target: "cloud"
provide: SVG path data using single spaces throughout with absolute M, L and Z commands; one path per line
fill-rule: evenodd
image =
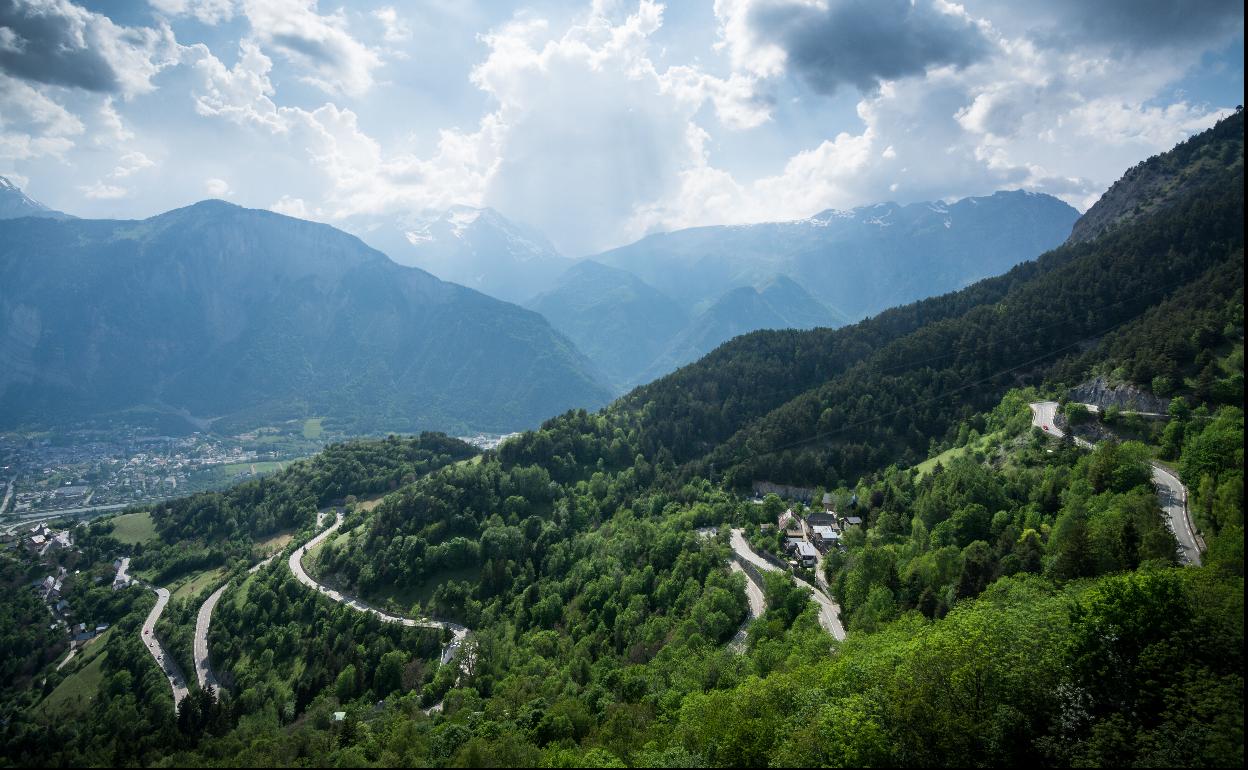
M 287 59 L 309 73 L 303 79 L 331 94 L 342 94 L 358 97 L 368 92 L 374 84 L 373 73 L 382 63 L 379 55 L 350 35 L 344 11 L 328 15 L 318 14 L 316 0 L 244 0 L 243 8 L 255 35 L 262 44 L 276 49 Z
M 1207 47 L 1243 34 L 1244 6 L 1242 0 L 1100 0 L 1090 3 L 1083 0 L 1051 0 L 1045 4 L 1025 0 L 967 0 L 969 12 L 993 18 L 994 24 L 1015 35 L 1025 35 L 1049 48 L 1074 48 L 1097 46 L 1135 52 L 1145 52 L 1163 48 Z
M 12 161 L 51 157 L 63 160 L 74 145 L 73 138 L 83 133 L 86 128 L 79 118 L 26 82 L 0 73 L 0 160 Z
M 0 70 L 14 77 L 33 82 L 103 93 L 118 93 L 127 97 L 153 90 L 151 79 L 158 71 L 178 61 L 178 49 L 172 32 L 166 24 L 156 28 L 118 26 L 105 15 L 94 13 L 65 0 L 0 0 Z
M 254 43 L 244 40 L 240 45 L 239 56 L 233 68 L 228 68 L 202 44 L 194 45 L 187 56 L 201 76 L 202 87 L 193 91 L 195 109 L 201 115 L 223 117 L 241 125 L 256 125 L 278 133 L 288 131 L 288 122 L 272 99 L 275 91 L 269 77 L 273 62 Z
M 280 199 L 269 206 L 270 210 L 283 215 L 299 218 L 309 218 L 309 211 L 305 201 L 301 198 L 293 197 L 284 194 Z
M 921 74 L 929 68 L 943 66 L 965 66 L 983 57 L 989 47 L 978 25 L 956 6 L 929 0 L 858 0 L 727 0 L 716 3 L 722 29 L 738 64 L 762 76 L 776 75 L 782 67 L 805 78 L 814 88 L 827 94 L 846 84 L 865 92 L 877 88 L 881 82 Z M 748 60 L 758 56 L 757 64 Z
M 120 179 L 128 177 L 142 170 L 156 166 L 156 164 L 142 152 L 135 150 L 126 153 L 120 158 L 117 165 L 111 173 L 111 178 Z
M 400 18 L 395 8 L 391 6 L 387 6 L 374 10 L 372 14 L 383 26 L 383 37 L 388 42 L 402 42 L 408 40 L 412 37 L 412 31 L 406 21 Z
M 227 196 L 232 193 L 229 183 L 222 179 L 216 178 L 207 178 L 204 183 L 205 190 L 211 196 L 215 198 L 219 198 Z
M 122 198 L 127 196 L 129 191 L 125 188 L 98 181 L 91 185 L 81 185 L 77 188 L 83 193 L 86 198 L 94 200 L 110 200 Z
M 170 16 L 192 16 L 200 22 L 212 26 L 232 19 L 236 9 L 234 0 L 149 0 L 149 4 L 158 11 Z
M 102 102 L 98 112 L 99 116 L 99 128 L 95 133 L 94 140 L 97 145 L 110 145 L 125 142 L 134 138 L 134 134 L 125 124 L 115 105 L 112 97 L 107 97 Z

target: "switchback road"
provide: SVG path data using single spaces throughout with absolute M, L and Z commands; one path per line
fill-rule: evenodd
M 1161 507 L 1166 515 L 1169 527 L 1179 544 L 1179 558 L 1182 563 L 1200 565 L 1202 543 L 1192 524 L 1187 507 L 1187 490 L 1176 476 L 1154 461 L 1151 465 L 1153 480 Z M 1065 434 L 1054 424 L 1058 403 L 1053 401 L 1029 403 L 1032 414 L 1032 424 L 1061 439 Z M 1092 443 L 1078 437 L 1073 438 L 1078 446 L 1089 449 L 1095 448 Z
M 167 589 L 154 587 L 149 585 L 149 589 L 157 593 L 157 601 L 144 622 L 140 634 L 141 640 L 161 668 L 171 686 L 173 696 L 175 713 L 182 700 L 188 695 L 185 678 L 177 664 L 163 647 L 155 633 L 155 627 L 171 596 Z
M 451 661 L 469 631 L 465 626 L 449 621 L 426 618 L 414 619 L 393 615 L 372 607 L 358 598 L 346 595 L 341 592 L 321 584 L 307 574 L 302 565 L 302 558 L 305 553 L 313 549 L 338 530 L 344 519 L 341 512 L 337 512 L 335 522 L 301 547 L 293 551 L 288 562 L 290 570 L 300 582 L 334 601 L 345 605 L 355 610 L 373 615 L 385 622 L 401 624 L 405 626 L 443 629 L 450 630 L 453 637 L 443 650 L 441 660 L 443 665 Z
M 813 598 L 819 606 L 819 622 L 838 641 L 845 639 L 845 631 L 839 617 L 839 607 L 831 598 L 820 589 L 795 576 L 791 576 L 798 584 L 810 589 Z M 782 568 L 776 565 L 754 552 L 744 537 L 742 529 L 732 529 L 730 545 L 737 556 L 762 571 L 785 572 Z
M 208 637 L 212 614 L 220 598 L 228 586 L 228 582 L 218 588 L 203 604 L 198 612 L 194 640 L 193 654 L 198 684 L 203 689 L 211 689 L 214 695 L 218 695 L 220 686 L 210 667 L 208 647 Z M 254 573 L 271 562 L 274 557 L 270 556 L 249 569 L 249 573 Z

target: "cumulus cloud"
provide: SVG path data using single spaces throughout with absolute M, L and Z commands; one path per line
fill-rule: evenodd
M 156 164 L 142 152 L 133 150 L 121 156 L 111 175 L 115 180 L 128 177 L 142 170 L 155 166 Z
M 476 131 L 441 130 L 435 154 L 425 159 L 409 152 L 388 152 L 361 128 L 357 113 L 330 101 L 313 110 L 276 104 L 272 98 L 276 92 L 269 78 L 272 63 L 255 44 L 243 41 L 237 63 L 229 69 L 203 45 L 194 52 L 194 66 L 202 79 L 194 94 L 196 111 L 203 115 L 224 118 L 239 125 L 262 129 L 263 133 L 285 143 L 287 149 L 302 152 L 326 180 L 319 194 L 324 206 L 309 207 L 303 199 L 287 195 L 269 207 L 276 211 L 302 217 L 313 214 L 337 221 L 360 214 L 375 214 L 407 209 L 442 208 L 461 202 L 478 203 L 497 158 L 499 124 L 496 115 L 486 115 Z
M 373 71 L 382 64 L 379 54 L 350 35 L 345 12 L 341 10 L 329 15 L 319 14 L 316 0 L 244 0 L 243 9 L 258 40 L 265 46 L 271 46 L 306 72 L 305 80 L 329 93 L 361 96 L 370 90 L 374 83 Z
M 117 110 L 112 97 L 107 97 L 102 102 L 98 111 L 98 128 L 93 139 L 97 145 L 113 145 L 128 141 L 134 138 L 134 133 L 128 128 Z
M 9 161 L 53 157 L 60 159 L 74 146 L 74 137 L 85 132 L 84 124 L 79 118 L 26 82 L 0 73 L 0 159 Z
M 269 206 L 270 210 L 283 215 L 299 218 L 309 218 L 309 211 L 306 202 L 301 198 L 294 197 L 287 195 L 283 195 L 280 199 Z
M 201 76 L 201 87 L 193 91 L 195 109 L 201 115 L 223 117 L 241 125 L 256 125 L 274 132 L 285 132 L 289 126 L 272 98 L 275 92 L 269 76 L 273 62 L 253 42 L 244 40 L 240 45 L 239 56 L 233 68 L 228 68 L 204 45 L 198 44 L 190 49 L 186 57 Z
M 190 16 L 207 25 L 215 25 L 232 19 L 235 12 L 235 0 L 149 0 L 149 4 L 157 11 L 172 16 Z
M 0 42 L 0 161 L 65 174 L 91 199 L 144 198 L 143 181 L 181 179 L 182 193 L 249 196 L 277 211 L 363 229 L 386 217 L 459 203 L 491 206 L 542 229 L 568 254 L 592 253 L 660 229 L 792 218 L 889 199 L 909 201 L 977 194 L 1015 187 L 1048 192 L 1085 207 L 1125 168 L 1215 121 L 1223 108 L 1169 92 L 1215 43 L 1242 31 L 1242 12 L 1219 0 L 1201 5 L 1179 20 L 1173 4 L 1161 3 L 1113 26 L 1072 0 L 1040 5 L 965 0 L 965 8 L 940 0 L 715 0 L 719 39 L 714 51 L 696 50 L 678 32 L 664 31 L 664 7 L 653 0 L 598 0 L 570 17 L 541 18 L 540 12 L 463 11 L 464 33 L 485 48 L 467 84 L 478 90 L 433 126 L 427 116 L 369 100 L 393 99 L 404 74 L 396 43 L 427 34 L 425 20 L 396 3 L 360 13 L 308 0 L 149 0 L 158 18 L 151 29 L 123 27 L 65 0 L 0 0 Z M 188 113 L 222 121 L 221 162 L 178 170 L 160 159 L 186 148 L 159 138 L 160 120 L 137 114 L 156 74 L 176 59 L 181 66 L 158 83 L 190 91 Z M 163 22 L 216 24 L 234 18 L 218 31 L 238 53 L 225 64 L 203 43 L 178 47 Z M 266 154 L 284 169 L 280 186 L 240 164 Z M 296 77 L 327 92 L 325 99 L 292 101 L 285 89 Z M 1133 13 L 1125 0 L 1108 0 L 1107 18 Z M 34 40 L 45 41 L 42 61 L 29 58 Z M 411 121 L 411 132 L 395 131 L 386 121 Z M 383 54 L 396 72 L 379 80 Z
M 178 61 L 178 50 L 172 32 L 166 24 L 156 28 L 119 26 L 105 15 L 91 12 L 66 0 L 0 0 L 0 71 L 27 81 L 104 93 L 119 93 L 127 97 L 153 90 L 151 79 L 158 71 Z

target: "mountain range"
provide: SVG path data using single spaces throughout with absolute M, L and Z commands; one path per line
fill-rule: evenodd
M 353 432 L 424 429 L 510 431 L 571 407 L 595 407 L 610 397 L 590 362 L 540 315 L 396 263 L 354 237 L 331 227 L 217 201 L 207 201 L 137 222 L 24 217 L 0 221 L 0 423 L 4 428 L 66 423 L 154 408 L 237 426 L 274 419 L 326 415 Z
M 509 220 L 493 209 L 453 206 L 441 212 L 401 215 L 390 220 L 372 221 L 358 227 L 362 239 L 401 264 L 419 267 L 446 281 L 457 283 L 509 302 L 520 303 L 546 289 L 554 279 L 574 263 L 562 256 L 544 235 L 530 227 Z
M 1074 208 L 1048 195 L 1013 190 L 947 204 L 939 201 L 907 204 L 885 203 L 845 211 L 829 210 L 803 220 L 733 226 L 700 227 L 649 236 L 637 242 L 596 256 L 596 260 L 631 272 L 688 307 L 706 307 L 728 291 L 786 274 L 813 296 L 848 319 L 858 320 L 893 306 L 961 288 L 981 278 L 996 275 L 1065 241 L 1079 215 Z
M 367 236 L 398 259 L 411 259 L 445 280 L 457 281 L 536 310 L 578 345 L 620 393 L 700 358 L 731 337 L 761 329 L 836 327 L 896 305 L 962 288 L 978 279 L 999 273 L 1065 241 L 1079 212 L 1052 196 L 1016 191 L 947 203 L 882 204 L 845 211 L 831 210 L 797 221 L 686 229 L 658 235 L 582 260 L 573 266 L 529 228 L 511 223 L 495 211 L 456 207 L 406 229 L 403 242 L 382 243 L 384 229 Z

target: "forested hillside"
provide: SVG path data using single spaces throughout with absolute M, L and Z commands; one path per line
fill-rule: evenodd
M 226 564 L 229 580 L 207 641 L 226 688 L 193 692 L 175 716 L 165 680 L 136 643 L 143 600 L 121 607 L 92 708 L 77 712 L 47 694 L 82 671 L 43 666 L 46 686 L 4 700 L 3 757 L 13 764 L 500 766 L 1239 766 L 1243 764 L 1243 216 L 1242 115 L 1192 141 L 1236 144 L 1239 163 L 1210 170 L 1174 204 L 956 293 L 886 312 L 846 329 L 751 334 L 595 413 L 572 410 L 479 456 L 442 435 L 340 447 L 271 479 L 162 506 L 153 512 L 159 538 L 131 550 L 137 568 L 171 581 L 209 564 Z M 822 555 L 822 571 L 849 634 L 841 643 L 826 632 L 809 591 L 783 571 L 755 575 L 728 568 L 742 533 L 763 550 L 780 545 L 776 515 L 787 503 L 742 494 L 757 480 L 801 482 L 846 515 L 840 546 Z M 1070 386 L 1093 374 L 1167 392 L 1170 412 L 1155 419 L 1108 409 L 1097 421 L 1073 406 L 1062 411 L 1098 443 L 1091 450 L 1032 427 L 1031 401 L 1065 401 Z M 1183 566 L 1151 473 L 1156 463 L 1180 475 L 1207 546 L 1202 566 Z M 451 630 L 380 622 L 361 602 L 398 618 L 448 618 L 471 629 L 461 646 L 440 658 Z M 320 510 L 340 498 L 347 515 L 323 545 L 303 554 Z M 274 561 L 249 575 L 255 540 L 280 528 L 294 534 Z M 123 549 L 102 524 L 87 529 L 96 542 Z M 194 613 L 187 610 L 169 633 L 189 636 Z M 302 565 L 318 582 L 299 581 L 286 565 Z M 382 494 L 366 504 L 346 496 Z
M 1183 199 L 1153 215 L 1130 222 L 1092 243 L 1065 245 L 1007 273 L 959 292 L 900 308 L 844 329 L 803 333 L 761 332 L 730 342 L 696 364 L 638 390 L 610 407 L 636 426 L 647 449 L 667 448 L 678 462 L 709 458 L 697 471 L 709 474 L 711 462 L 740 486 L 755 480 L 831 485 L 892 461 L 915 462 L 925 455 L 932 437 L 941 438 L 965 416 L 991 407 L 1009 387 L 1021 381 L 1040 382 L 1050 371 L 1072 384 L 1087 372 L 1092 358 L 1077 355 L 1109 334 L 1124 351 L 1139 344 L 1121 340 L 1149 338 L 1159 316 L 1147 312 L 1181 291 L 1189 311 L 1165 314 L 1170 339 L 1187 337 L 1213 324 L 1203 343 L 1213 345 L 1242 334 L 1243 218 L 1243 135 L 1223 127 L 1243 124 L 1242 112 L 1188 143 L 1226 143 L 1239 160 L 1226 166 L 1206 167 Z M 1173 345 L 1157 362 L 1176 368 L 1170 375 L 1196 374 L 1192 346 Z M 1148 163 L 1170 163 L 1168 155 Z

